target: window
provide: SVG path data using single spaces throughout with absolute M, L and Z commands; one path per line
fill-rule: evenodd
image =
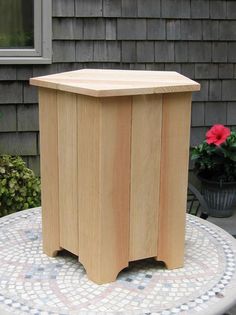
M 51 21 L 52 17 L 51 12 L 51 0 L 0 0 L 0 64 L 24 64 L 51 63 Z

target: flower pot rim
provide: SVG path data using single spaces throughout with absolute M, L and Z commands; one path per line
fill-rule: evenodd
M 221 181 L 217 181 L 205 179 L 205 178 L 199 175 L 196 176 L 203 182 L 211 184 L 222 185 L 236 185 L 236 181 L 229 182 Z

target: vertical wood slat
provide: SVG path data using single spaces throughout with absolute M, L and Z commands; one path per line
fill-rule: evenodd
M 125 97 L 98 99 L 80 96 L 78 99 L 78 118 L 79 122 L 78 139 L 79 147 L 78 145 L 79 175 L 78 179 L 79 205 L 79 259 L 84 265 L 89 277 L 97 283 L 105 283 L 115 280 L 119 271 L 128 265 L 128 254 L 129 212 L 130 157 L 131 110 L 131 97 Z
M 149 257 L 153 257 L 157 255 L 158 227 L 159 195 L 160 164 L 161 144 L 162 99 L 162 95 L 143 95 L 141 96 L 133 96 L 132 119 L 132 132 L 131 155 L 131 191 L 130 214 L 130 253 L 129 260 L 135 260 Z
M 100 269 L 100 232 L 98 227 L 100 227 L 100 169 L 99 151 L 100 139 L 100 111 L 99 100 L 95 98 L 90 98 L 82 95 L 77 97 L 78 133 L 78 200 L 79 222 L 79 246 L 80 250 L 79 255 L 79 261 L 83 264 L 89 277 L 90 270 L 96 275 Z
M 110 263 L 116 271 L 115 280 L 119 271 L 128 266 L 129 258 L 129 245 L 130 207 L 130 166 L 131 162 L 130 153 L 131 129 L 131 123 L 132 97 L 112 97 L 102 99 L 102 108 L 101 143 L 101 181 L 102 193 L 101 198 L 102 222 L 102 253 L 107 252 L 106 256 L 102 256 L 102 268 L 109 271 Z
M 168 269 L 178 268 L 183 266 L 184 254 L 185 225 L 187 189 L 188 177 L 189 145 L 190 124 L 191 110 L 191 93 L 175 93 L 164 95 L 163 100 L 162 144 L 161 160 L 160 197 L 159 230 L 158 252 L 157 259 L 165 262 Z
M 58 91 L 58 152 L 59 174 L 59 205 L 60 227 L 60 246 L 77 255 L 79 254 L 78 233 L 78 203 L 77 166 L 77 152 L 78 148 L 77 133 L 77 113 L 76 94 Z
M 42 217 L 43 251 L 49 256 L 55 256 L 58 250 L 60 250 L 59 233 L 60 233 L 59 226 L 59 209 L 58 166 L 58 139 L 57 96 L 57 91 L 43 88 L 39 88 L 39 110 L 40 132 L 40 147 L 41 153 L 40 157 L 41 163 L 41 179 L 42 201 Z

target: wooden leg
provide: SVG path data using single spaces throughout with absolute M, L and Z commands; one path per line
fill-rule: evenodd
M 59 235 L 59 203 L 58 180 L 58 142 L 57 135 L 58 131 L 57 110 L 57 91 L 41 88 L 39 95 L 40 104 L 39 108 L 40 126 L 40 147 L 41 153 L 40 157 L 41 161 L 42 205 L 42 216 L 43 252 L 49 256 L 55 256 L 58 250 L 60 250 Z
M 110 282 L 115 280 L 119 271 L 128 266 L 129 256 L 128 252 L 129 246 L 129 208 L 130 198 L 129 194 L 130 180 L 130 148 L 131 126 L 131 97 L 118 97 L 97 99 L 92 97 L 78 96 L 77 100 L 78 112 L 78 180 L 79 238 L 79 259 L 83 264 L 90 279 L 99 284 Z
M 191 93 L 173 93 L 175 94 L 164 95 L 163 100 L 162 134 L 161 165 L 160 194 L 159 228 L 158 247 L 157 260 L 162 261 L 166 263 L 167 268 L 172 269 L 182 267 L 184 262 L 185 219 L 187 193 L 188 171 L 189 149 L 190 120 L 191 108 Z
M 158 224 L 159 198 L 160 168 L 161 136 L 162 106 L 162 95 L 155 95 L 142 95 L 133 97 L 132 115 L 132 133 L 131 156 L 131 191 L 130 214 L 130 261 L 157 256 Z
M 78 199 L 77 174 L 78 152 L 77 148 L 78 144 L 77 135 L 78 137 L 77 124 L 77 111 L 76 96 L 75 94 L 58 91 L 58 152 L 59 176 L 59 206 L 60 228 L 60 246 L 65 249 L 76 255 L 79 253 L 78 242 L 79 244 L 78 235 L 78 211 L 77 207 Z

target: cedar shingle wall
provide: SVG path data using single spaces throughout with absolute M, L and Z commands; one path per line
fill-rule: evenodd
M 24 156 L 29 166 L 39 172 L 38 118 L 37 99 L 36 89 L 27 85 L 29 77 L 83 68 L 113 68 L 159 70 L 175 70 L 201 83 L 202 87 L 201 92 L 194 94 L 193 99 L 191 142 L 195 144 L 202 140 L 207 127 L 217 122 L 230 125 L 236 125 L 236 1 L 216 0 L 108 0 L 53 0 L 53 65 L 5 66 L 0 67 L 0 153 L 20 154 Z

